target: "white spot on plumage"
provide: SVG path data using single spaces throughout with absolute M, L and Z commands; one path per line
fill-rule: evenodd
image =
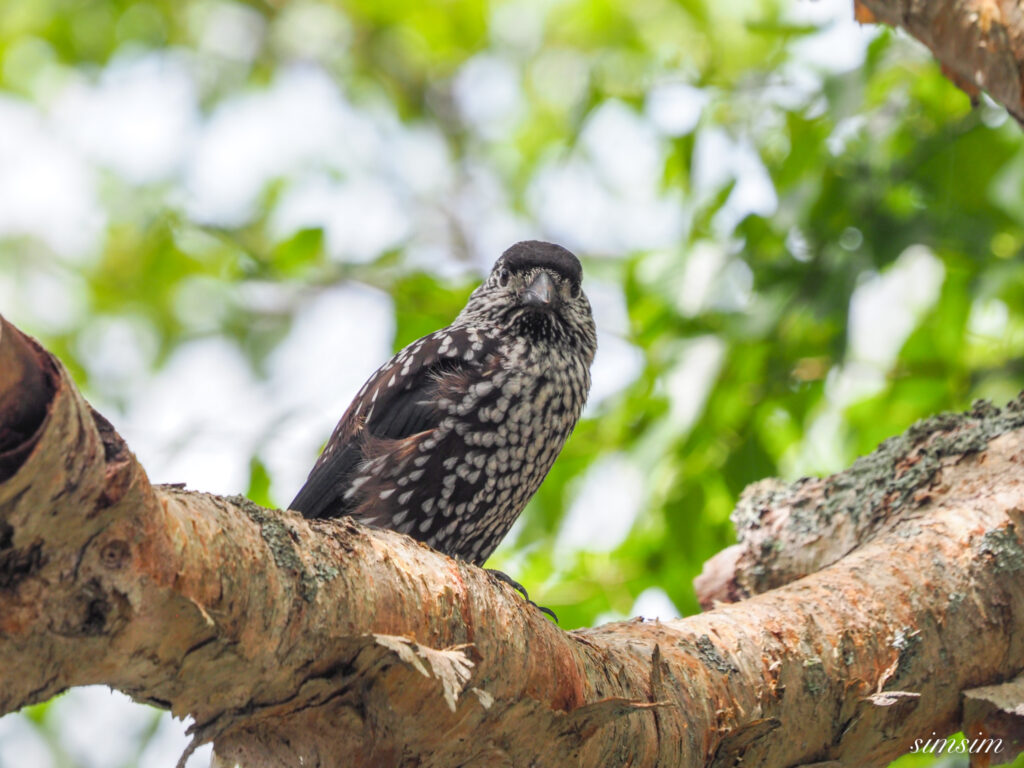
M 361 476 L 354 480 L 344 495 L 344 499 L 346 500 L 352 497 L 359 489 L 359 488 L 369 480 L 369 476 Z

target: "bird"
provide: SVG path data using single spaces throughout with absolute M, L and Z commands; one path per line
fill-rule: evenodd
M 348 516 L 366 525 L 399 531 L 447 555 L 481 566 L 491 555 L 543 481 L 581 415 L 591 384 L 590 368 L 598 345 L 591 306 L 583 290 L 580 260 L 565 247 L 531 239 L 516 243 L 503 252 L 452 323 L 407 345 L 369 377 L 343 415 L 290 507 L 308 518 Z M 498 571 L 500 577 L 527 595 L 524 588 Z

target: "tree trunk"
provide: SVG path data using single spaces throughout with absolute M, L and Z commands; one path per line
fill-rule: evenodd
M 974 101 L 984 90 L 1019 122 L 1024 124 L 1024 7 L 1018 2 L 1006 0 L 934 0 L 930 2 L 915 0 L 854 0 L 855 17 L 862 22 L 878 22 L 903 29 L 928 47 L 939 62 L 944 73 Z
M 1009 755 L 1019 727 L 1020 681 L 1002 685 L 1024 670 L 1024 401 L 926 421 L 829 479 L 756 485 L 736 509 L 741 543 L 712 561 L 699 587 L 705 601 L 746 599 L 677 621 L 629 621 L 565 633 L 484 570 L 445 557 L 397 533 L 364 528 L 348 520 L 313 521 L 246 501 L 151 483 L 111 425 L 86 404 L 58 362 L 7 323 L 0 329 L 0 713 L 43 700 L 71 686 L 103 682 L 146 702 L 195 718 L 195 742 L 213 741 L 220 760 L 247 766 L 714 766 L 883 765 L 919 740 L 965 727 L 1004 739 L 1000 757 Z

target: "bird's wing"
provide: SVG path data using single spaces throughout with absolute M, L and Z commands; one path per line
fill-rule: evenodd
M 439 384 L 453 376 L 464 375 L 474 380 L 481 376 L 484 365 L 495 351 L 493 342 L 471 329 L 448 327 L 413 342 L 373 374 L 357 395 L 340 421 L 303 487 L 289 506 L 308 517 L 339 516 L 353 512 L 355 503 L 344 498 L 349 479 L 366 457 L 365 448 L 369 441 L 398 440 L 436 428 L 442 416 L 437 406 Z

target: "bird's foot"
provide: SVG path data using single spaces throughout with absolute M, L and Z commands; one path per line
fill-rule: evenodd
M 495 569 L 484 569 L 489 573 L 501 581 L 507 584 L 522 594 L 526 602 L 540 611 L 546 614 L 558 625 L 558 620 L 557 616 L 551 609 L 537 604 L 531 600 L 525 587 L 502 571 Z

